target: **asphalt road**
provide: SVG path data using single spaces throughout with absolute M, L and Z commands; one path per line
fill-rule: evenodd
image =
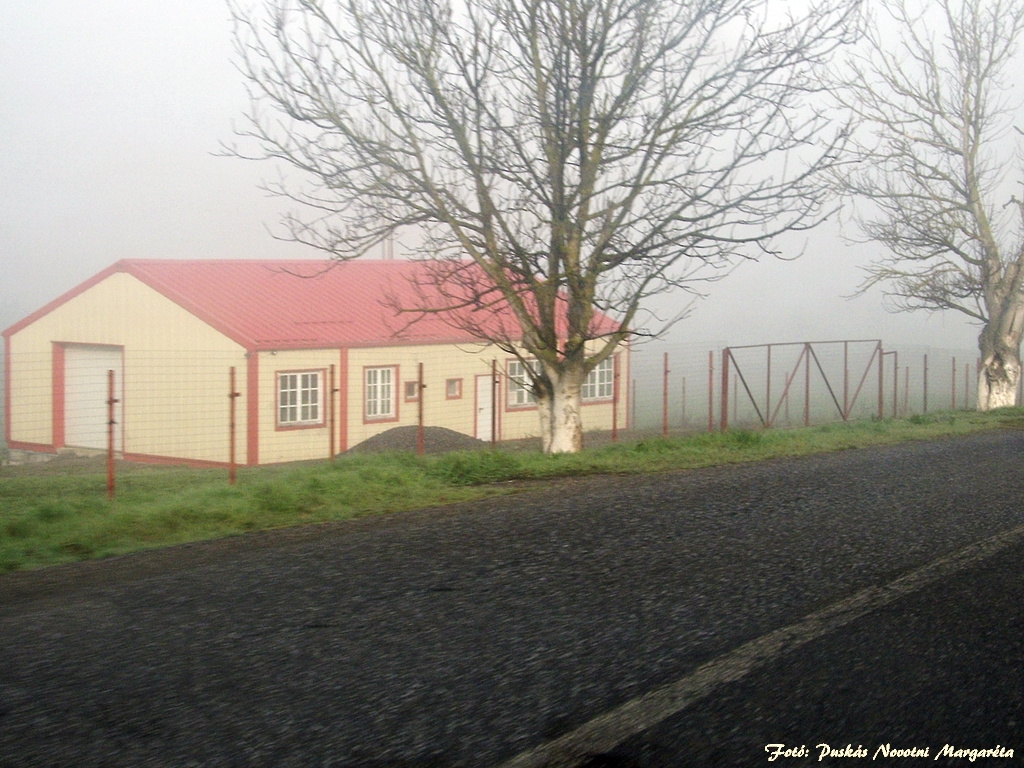
M 1013 758 L 947 757 L 938 764 L 1019 765 L 1024 754 L 1024 568 L 1024 433 L 1008 432 L 933 443 L 652 477 L 582 479 L 487 502 L 238 539 L 0 578 L 0 766 L 467 766 L 508 764 L 626 766 L 859 764 L 881 747 L 930 749 L 929 762 L 944 748 L 1013 750 Z M 868 756 L 818 759 L 820 743 Z M 769 743 L 808 753 L 769 762 Z M 918 758 L 875 758 L 896 765 Z
M 783 654 L 740 681 L 719 687 L 714 694 L 607 751 L 605 765 L 677 768 L 754 765 L 774 763 L 779 766 L 864 764 L 1021 765 L 1024 743 L 1024 547 L 1019 543 L 951 579 L 946 579 L 823 637 L 792 654 Z M 1012 751 L 1013 757 L 970 758 L 971 750 Z M 827 757 L 836 752 L 854 753 L 857 757 Z

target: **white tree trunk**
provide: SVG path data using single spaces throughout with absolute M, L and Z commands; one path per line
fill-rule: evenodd
M 566 386 L 564 380 L 556 384 L 552 407 L 551 432 L 551 442 L 548 449 L 548 453 L 573 453 L 581 451 L 583 446 L 583 439 L 580 388 L 578 384 L 574 387 Z
M 540 416 L 542 431 L 542 442 L 545 453 L 573 453 L 581 451 L 583 446 L 583 433 L 581 403 L 581 392 L 583 376 L 575 371 L 558 372 L 547 371 L 552 387 L 552 397 L 546 402 L 547 398 L 538 398 Z
M 1020 349 L 1022 332 L 1024 328 L 1024 300 L 1015 292 L 1009 301 L 989 302 L 990 319 L 979 336 L 979 347 L 981 354 L 981 366 L 978 383 L 978 411 L 1017 405 L 1021 371 Z
M 537 394 L 538 413 L 540 422 L 540 430 L 542 445 L 542 449 L 544 453 L 551 453 L 552 429 L 552 402 L 549 396 Z
M 997 408 L 1016 406 L 1021 372 L 1020 355 L 1014 350 L 1004 350 L 1002 354 L 991 352 L 983 357 L 978 383 L 978 411 L 985 411 Z

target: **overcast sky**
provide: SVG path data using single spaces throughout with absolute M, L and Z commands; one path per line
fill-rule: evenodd
M 318 255 L 304 247 L 274 241 L 268 233 L 285 205 L 258 190 L 260 179 L 274 174 L 266 165 L 215 156 L 221 142 L 228 142 L 247 102 L 241 78 L 233 66 L 228 12 L 221 0 L 178 0 L 154 3 L 127 0 L 0 0 L 0 324 L 4 328 L 121 258 L 309 258 Z M 871 250 L 844 246 L 830 229 L 808 234 L 803 257 L 796 261 L 747 263 L 724 280 L 706 287 L 710 294 L 672 334 L 675 340 L 737 344 L 851 338 L 881 338 L 889 345 L 923 345 L 952 349 L 972 349 L 978 331 L 955 315 L 893 314 L 885 312 L 880 292 L 849 300 Z

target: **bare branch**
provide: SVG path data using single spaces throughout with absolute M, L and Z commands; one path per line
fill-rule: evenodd
M 887 250 L 869 266 L 861 290 L 881 285 L 898 309 L 957 310 L 983 326 L 980 342 L 983 359 L 1002 375 L 1011 368 L 1019 372 L 1020 315 L 1024 308 L 1021 279 L 1024 268 L 1024 209 L 1014 202 L 1010 184 L 1021 182 L 1021 144 L 1010 129 L 1019 105 L 1005 100 L 1020 65 L 1019 44 L 1024 33 L 1023 0 L 880 0 L 881 15 L 872 24 L 836 91 L 840 103 L 856 115 L 856 130 L 848 148 L 848 163 L 835 169 L 836 187 L 855 201 L 855 220 L 865 240 L 879 243 Z M 993 375 L 980 382 L 979 406 L 987 408 L 985 395 L 1001 387 L 1016 399 L 1016 379 L 995 386 Z
M 473 314 L 503 303 L 519 325 L 490 340 L 507 346 L 513 340 L 540 362 L 540 378 L 585 375 L 630 334 L 645 299 L 715 276 L 740 259 L 779 254 L 773 241 L 784 232 L 811 228 L 832 213 L 825 171 L 836 165 L 849 132 L 814 109 L 833 53 L 852 38 L 860 3 L 843 0 L 814 0 L 802 14 L 780 17 L 772 0 L 271 0 L 264 11 L 249 14 L 234 6 L 238 60 L 254 101 L 236 154 L 274 160 L 297 171 L 302 184 L 275 185 L 274 191 L 300 203 L 311 216 L 286 219 L 287 236 L 345 259 L 357 257 L 396 232 L 415 232 L 421 256 L 444 262 L 437 279 L 449 305 L 405 307 L 415 312 L 439 312 L 464 328 L 485 331 Z

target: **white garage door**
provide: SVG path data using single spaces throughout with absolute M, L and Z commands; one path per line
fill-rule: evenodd
M 108 425 L 109 421 L 108 402 L 108 371 L 114 370 L 115 397 L 118 401 L 123 401 L 122 375 L 123 371 L 123 349 L 116 347 L 82 345 L 65 347 L 65 444 L 70 447 L 106 450 L 108 443 Z M 123 451 L 122 402 L 115 403 L 115 450 Z

